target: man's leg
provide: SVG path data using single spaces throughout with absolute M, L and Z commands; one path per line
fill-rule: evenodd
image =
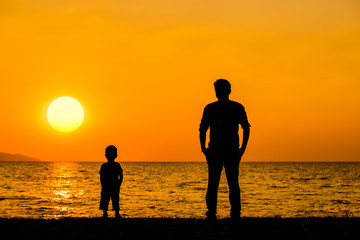
M 208 187 L 206 197 L 206 202 L 208 210 L 206 214 L 209 219 L 215 219 L 216 217 L 217 199 L 217 195 L 220 178 L 222 169 L 222 162 L 220 161 L 216 161 L 219 159 L 209 159 L 207 160 L 208 166 Z
M 238 176 L 239 178 L 239 163 L 240 162 L 235 159 L 228 159 L 230 160 L 226 160 L 224 164 L 227 180 L 229 187 L 229 197 L 231 208 L 231 212 L 230 214 L 232 219 L 236 219 L 235 220 L 240 218 L 241 210 L 240 190 Z

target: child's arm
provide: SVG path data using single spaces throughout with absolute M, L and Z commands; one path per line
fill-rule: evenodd
M 102 168 L 101 166 L 99 173 L 100 175 L 100 182 L 102 187 L 103 187 L 104 179 Z
M 120 187 L 123 181 L 123 171 L 120 171 L 119 177 L 120 176 L 119 183 Z
M 103 173 L 102 175 L 100 172 L 100 182 L 102 187 L 103 187 L 104 179 Z

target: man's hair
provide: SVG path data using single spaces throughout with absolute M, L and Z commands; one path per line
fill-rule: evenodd
M 224 97 L 228 96 L 231 92 L 231 84 L 225 79 L 219 79 L 214 82 L 214 83 L 215 90 L 217 97 Z
M 109 145 L 106 149 L 106 151 L 105 149 L 106 154 L 113 155 L 113 154 L 117 154 L 117 148 L 113 145 Z

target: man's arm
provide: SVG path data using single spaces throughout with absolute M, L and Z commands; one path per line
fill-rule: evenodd
M 245 127 L 243 130 L 243 139 L 242 144 L 240 148 L 241 157 L 243 155 L 246 149 L 249 138 L 250 132 L 250 127 Z
M 201 150 L 205 155 L 206 148 L 206 144 L 205 146 L 206 142 L 206 131 L 200 131 L 200 138 Z
M 205 155 L 206 151 L 206 133 L 209 127 L 209 124 L 207 107 L 205 107 L 201 121 L 199 130 L 200 132 L 200 140 L 201 150 Z
M 240 149 L 239 149 L 241 156 L 243 155 L 246 149 L 248 143 L 250 132 L 250 127 L 251 125 L 249 123 L 246 112 L 244 107 L 240 104 L 241 107 L 239 113 L 240 113 L 240 117 L 239 122 L 243 131 L 242 143 Z

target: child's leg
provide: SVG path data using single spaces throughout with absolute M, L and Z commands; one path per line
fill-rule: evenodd
M 119 191 L 115 190 L 117 191 L 112 192 L 111 197 L 113 208 L 113 209 L 115 212 L 115 216 L 116 218 L 120 218 L 119 209 Z
M 108 216 L 107 213 L 109 203 L 110 199 L 110 193 L 109 195 L 108 191 L 104 191 L 102 188 L 101 194 L 100 205 L 100 209 L 104 210 L 103 211 L 103 217 L 107 217 Z

